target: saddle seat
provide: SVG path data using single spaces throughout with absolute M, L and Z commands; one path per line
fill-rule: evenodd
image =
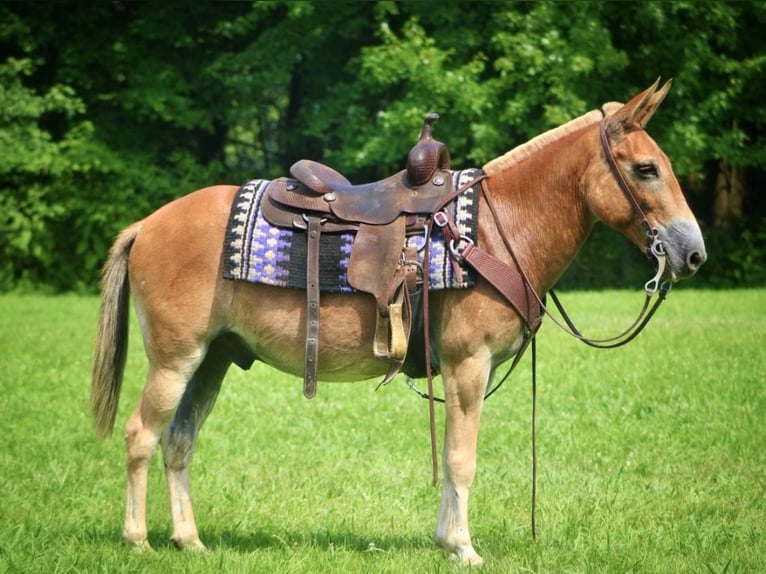
M 431 177 L 420 185 L 412 185 L 406 169 L 382 180 L 360 185 L 352 185 L 347 178 L 332 168 L 314 161 L 304 159 L 297 162 L 290 168 L 290 172 L 297 181 L 303 184 L 302 188 L 286 189 L 284 194 L 271 194 L 272 199 L 295 208 L 301 207 L 321 212 L 329 211 L 337 218 L 344 221 L 382 225 L 390 223 L 404 213 L 431 213 L 445 195 L 449 187 L 449 174 L 447 170 L 435 169 Z

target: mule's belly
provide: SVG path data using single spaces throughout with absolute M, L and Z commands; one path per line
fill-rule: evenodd
M 233 291 L 225 323 L 229 328 L 240 336 L 258 360 L 287 373 L 303 377 L 306 340 L 306 291 L 235 281 L 229 281 Z M 388 362 L 374 358 L 373 352 L 376 312 L 374 297 L 366 294 L 322 294 L 320 307 L 319 362 L 318 374 L 320 380 L 331 382 L 350 382 L 381 377 L 387 372 Z

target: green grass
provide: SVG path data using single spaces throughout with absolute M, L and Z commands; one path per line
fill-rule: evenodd
M 0 572 L 420 572 L 459 572 L 431 542 L 440 495 L 430 484 L 427 406 L 399 381 L 374 394 L 374 382 L 349 385 L 320 384 L 315 400 L 302 399 L 300 381 L 257 364 L 249 373 L 232 368 L 211 418 L 202 432 L 192 472 L 197 518 L 202 538 L 213 552 L 203 556 L 177 552 L 169 542 L 170 522 L 161 462 L 156 459 L 150 475 L 148 522 L 155 554 L 136 555 L 120 544 L 124 490 L 124 452 L 120 431 L 140 392 L 147 367 L 135 322 L 115 437 L 102 443 L 93 438 L 87 403 L 93 334 L 98 304 L 96 297 L 0 295 Z M 480 440 L 479 469 L 471 500 L 472 536 L 488 572 L 644 572 L 749 573 L 766 571 L 766 290 L 712 292 L 678 289 L 673 292 L 646 332 L 622 350 L 596 351 L 577 343 L 547 322 L 539 337 L 539 536 L 536 544 L 529 534 L 530 462 L 530 382 L 528 357 L 506 385 L 486 403 Z M 564 293 L 565 302 L 588 334 L 607 335 L 627 325 L 641 301 L 640 292 Z

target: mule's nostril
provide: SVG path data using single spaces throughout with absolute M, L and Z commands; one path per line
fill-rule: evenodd
M 692 251 L 687 258 L 687 264 L 688 268 L 692 271 L 697 271 L 704 262 L 706 258 L 701 252 L 697 251 Z

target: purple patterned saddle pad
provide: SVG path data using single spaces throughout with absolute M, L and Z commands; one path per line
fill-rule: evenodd
M 233 202 L 225 235 L 223 275 L 225 279 L 242 280 L 282 287 L 306 288 L 306 238 L 303 230 L 274 227 L 263 217 L 260 206 L 270 181 L 256 179 L 247 182 L 240 187 Z M 325 233 L 321 236 L 320 252 L 320 291 L 349 293 L 355 291 L 348 283 L 347 276 L 349 259 L 354 239 L 353 232 Z M 475 281 L 475 272 L 467 265 L 461 263 L 462 279 L 456 275 L 449 257 L 449 248 L 440 229 L 435 226 L 432 235 L 430 248 L 429 275 L 430 290 L 471 287 Z M 478 217 L 478 184 L 457 197 L 446 209 L 462 235 L 477 243 Z M 481 172 L 476 169 L 452 172 L 455 189 L 469 182 Z M 423 256 L 424 236 L 408 236 L 404 245 L 417 246 L 421 265 Z

